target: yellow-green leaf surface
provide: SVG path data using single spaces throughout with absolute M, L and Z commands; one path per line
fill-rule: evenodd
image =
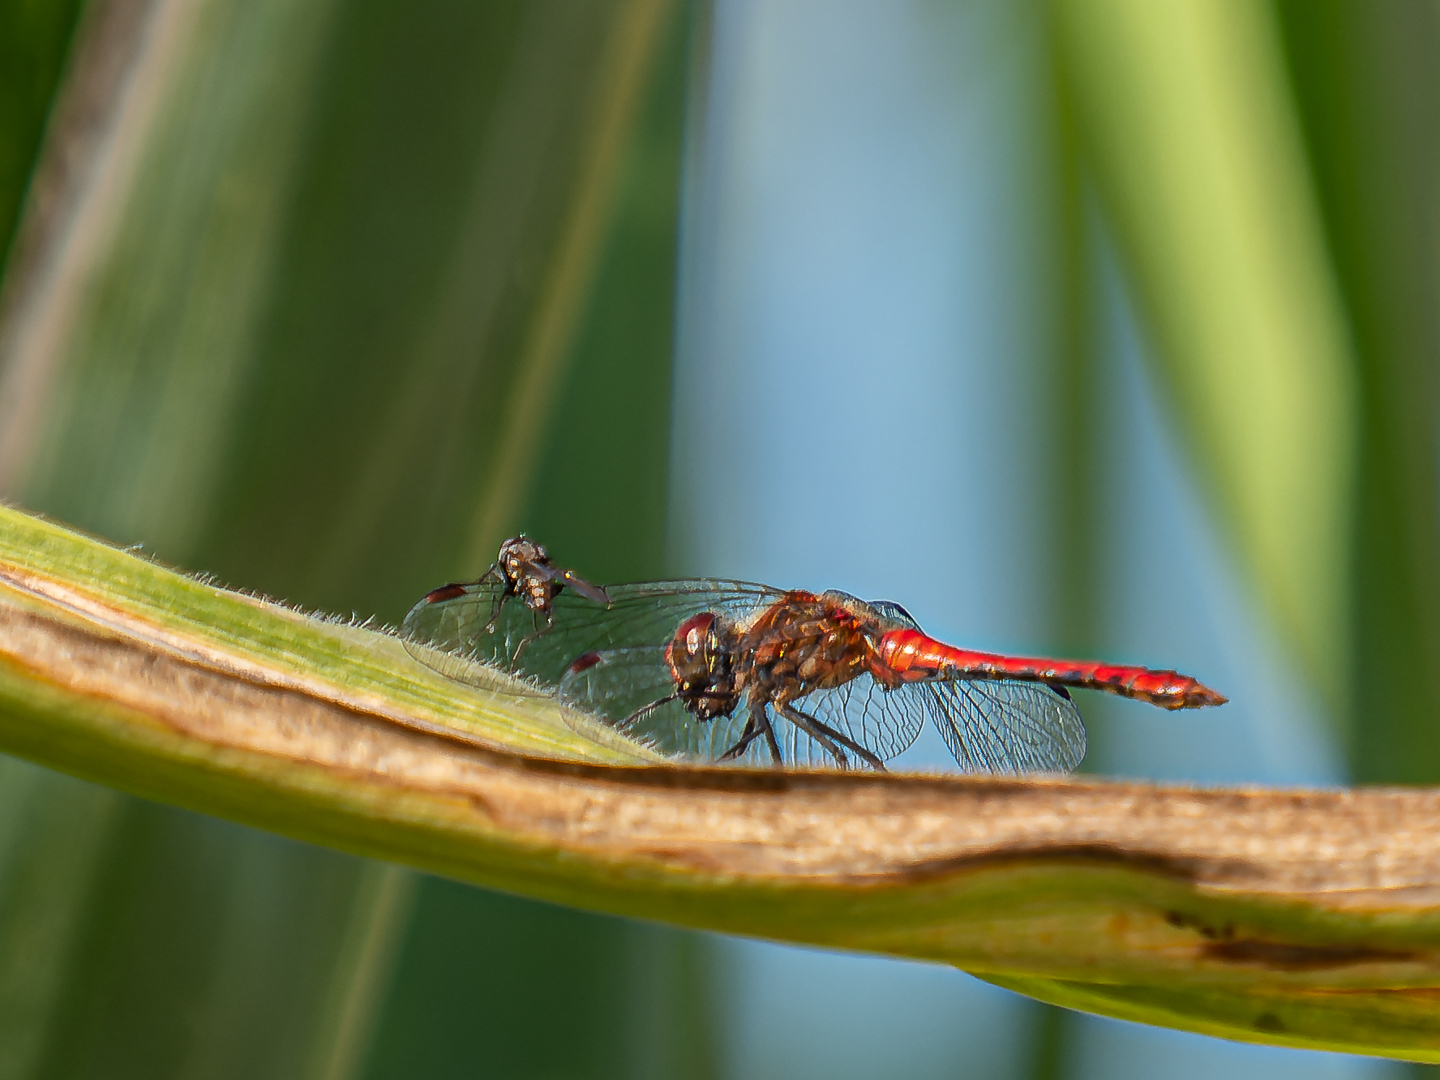
M 0 749 L 120 787 L 292 835 L 555 901 L 718 930 L 942 961 L 1064 1005 L 1250 1040 L 1440 1060 L 1440 1031 L 1431 1002 L 1440 984 L 1440 791 L 1224 791 L 1118 783 L 696 769 L 659 764 L 598 726 L 582 737 L 549 698 L 496 674 L 491 686 L 470 687 L 435 676 L 386 632 L 318 619 L 206 584 L 13 510 L 0 512 Z

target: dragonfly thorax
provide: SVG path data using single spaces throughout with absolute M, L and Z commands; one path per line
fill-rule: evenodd
M 767 701 L 793 701 L 819 689 L 830 689 L 846 684 L 867 670 L 873 648 L 870 621 L 862 603 L 845 594 L 830 593 L 820 596 L 796 590 L 773 606 L 747 631 L 740 650 L 746 661 L 743 681 L 750 684 L 752 694 Z M 852 603 L 861 609 L 852 610 Z

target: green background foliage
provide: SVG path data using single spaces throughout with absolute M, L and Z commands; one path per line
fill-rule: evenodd
M 479 571 L 501 530 L 526 527 L 600 581 L 662 574 L 678 201 L 687 98 L 705 47 L 706 10 L 687 3 L 437 2 L 418 10 L 389 0 L 198 0 L 164 9 L 175 24 L 146 63 L 165 93 L 144 114 L 100 227 L 74 241 L 84 271 L 64 295 L 65 335 L 39 365 L 49 391 L 24 417 L 31 429 L 5 494 L 83 528 L 296 603 L 395 621 L 426 587 Z M 1326 693 L 1358 781 L 1440 781 L 1440 729 L 1432 719 L 1440 640 L 1436 455 L 1437 139 L 1431 119 L 1440 41 L 1434 8 L 1418 1 L 1321 0 L 1158 6 L 1135 0 L 1043 5 L 1053 52 L 1057 306 L 1066 319 L 1053 362 L 1060 412 L 1057 564 L 1059 637 L 1078 650 L 1093 640 L 1095 559 L 1106 541 L 1085 502 L 1096 486 L 1087 299 L 1094 287 L 1083 203 L 1095 191 L 1154 336 L 1165 399 L 1248 582 L 1308 678 Z M 702 1076 L 714 1063 L 703 946 L 694 936 L 506 899 L 187 814 L 5 759 L 0 783 L 0 1076 L 369 1076 L 466 1074 L 483 1058 L 503 1074 Z M 0 240 L 8 251 L 69 57 L 101 4 L 0 0 Z M 631 41 L 640 60 L 639 92 L 628 105 L 607 43 Z M 1064 1057 L 1064 1025 L 1048 1021 L 1036 1075 L 1054 1075 Z M 601 206 L 599 238 L 575 247 L 577 206 Z M 609 116 L 620 133 L 611 157 L 591 144 Z M 569 293 L 555 284 L 562 265 L 579 275 Z M 526 381 L 543 353 L 552 376 Z
M 477 575 L 491 556 L 471 543 L 470 523 L 496 458 L 500 421 L 567 217 L 584 184 L 607 184 L 604 225 L 562 378 L 544 403 L 537 463 L 505 527 L 529 527 L 603 579 L 658 576 L 663 535 L 676 212 L 691 17 L 685 5 L 663 3 L 613 177 L 584 175 L 585 130 L 607 89 L 596 45 L 646 5 L 327 3 L 200 5 L 151 135 L 112 242 L 97 255 L 30 467 L 14 490 L 26 505 L 233 583 L 326 610 L 363 612 L 396 623 L 417 595 L 444 579 Z M 7 887 L 0 895 L 0 1076 L 446 1076 L 493 1068 L 506 1075 L 705 1075 L 708 1064 L 699 951 L 689 935 L 485 893 L 120 795 L 14 761 L 2 762 Z M 57 32 L 32 18 L 33 70 L 50 70 L 50 85 L 4 138 L 32 137 L 4 182 L 23 187 L 58 70 Z M 554 509 L 545 493 L 564 490 L 589 523 Z

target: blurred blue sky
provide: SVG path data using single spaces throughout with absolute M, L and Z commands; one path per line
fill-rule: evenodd
M 1037 10 L 993 0 L 716 0 L 710 65 L 693 94 L 682 233 L 673 484 L 673 559 L 679 571 L 900 600 L 932 634 L 972 647 L 1035 651 L 1052 639 L 1046 577 L 1046 458 L 1053 450 L 1043 382 L 1056 321 L 1048 253 L 1046 59 Z M 1132 702 L 1082 702 L 1098 735 L 1089 766 L 1104 773 L 1201 781 L 1340 782 L 1344 777 L 1334 740 L 1250 604 L 1175 445 L 1145 370 L 1142 339 L 1113 256 L 1097 272 L 1106 485 L 1103 638 L 1111 658 L 1190 670 L 1233 697 L 1224 711 L 1174 717 Z M 1027 1076 L 1034 1006 L 949 969 L 728 940 L 720 942 L 728 1075 L 735 1077 Z M 1390 1063 L 1258 1048 L 1077 1016 L 1069 1025 L 1072 1077 L 1180 1076 L 1369 1078 L 1393 1073 Z M 950 760 L 937 736 L 928 732 L 899 764 L 939 768 Z

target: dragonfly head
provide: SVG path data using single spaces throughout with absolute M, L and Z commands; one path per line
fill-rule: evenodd
M 703 721 L 731 714 L 739 701 L 739 689 L 734 672 L 735 636 L 729 621 L 712 612 L 702 612 L 681 623 L 664 652 L 676 689 L 676 695 L 688 709 Z

